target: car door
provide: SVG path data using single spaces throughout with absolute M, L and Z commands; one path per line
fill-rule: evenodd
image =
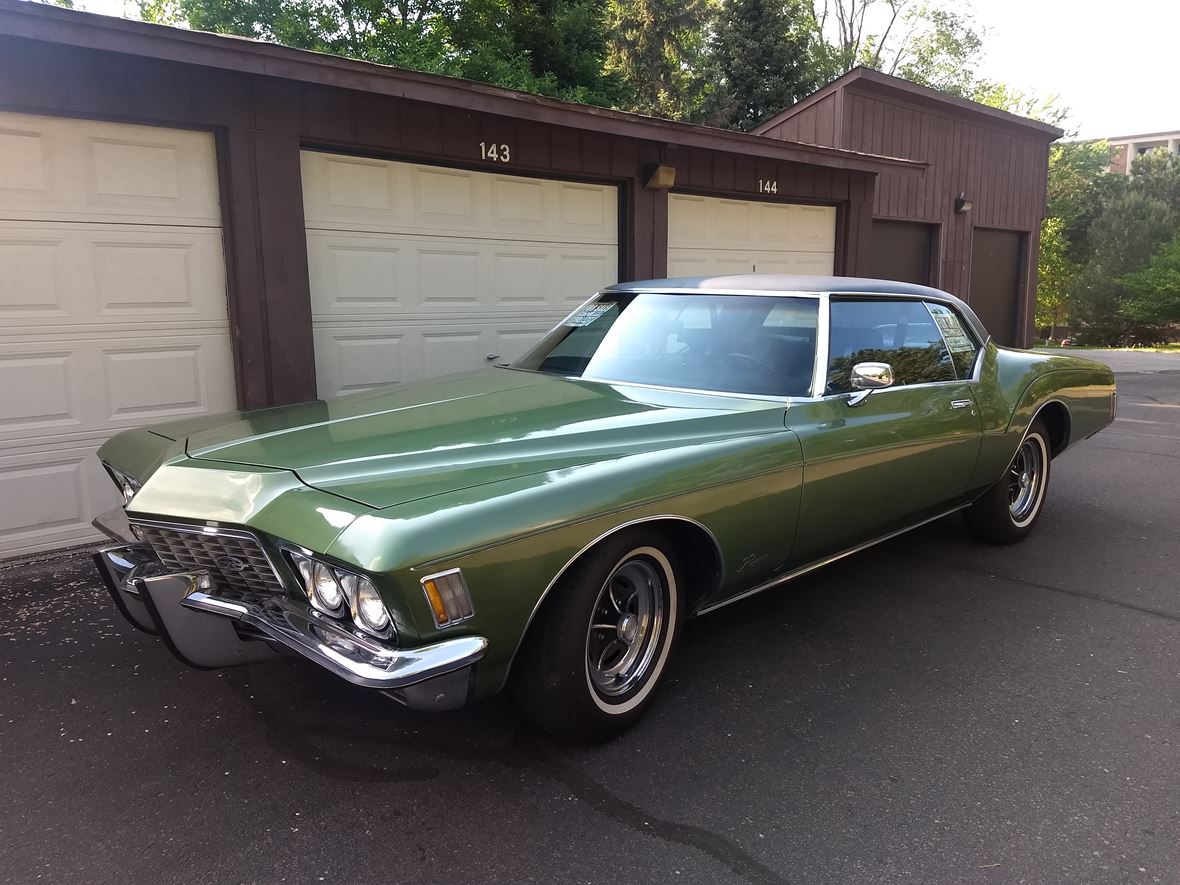
M 797 567 L 910 526 L 961 504 L 980 449 L 982 428 L 970 374 L 975 360 L 967 360 L 960 340 L 958 353 L 953 356 L 929 307 L 919 299 L 834 297 L 830 299 L 826 387 L 821 397 L 791 403 L 785 422 L 801 439 L 805 464 L 804 487 L 792 564 Z M 851 368 L 861 362 L 884 362 L 893 367 L 894 385 L 866 394 L 851 387 Z

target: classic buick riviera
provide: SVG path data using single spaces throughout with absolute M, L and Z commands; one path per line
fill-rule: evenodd
M 967 304 L 939 290 L 871 280 L 753 275 L 627 283 L 607 288 L 570 315 L 521 360 L 492 369 L 320 401 L 123 432 L 99 451 L 127 503 L 96 523 L 122 542 L 95 557 L 122 614 L 193 667 L 214 668 L 297 654 L 352 683 L 381 691 L 416 709 L 444 710 L 510 686 L 527 715 L 553 734 L 576 740 L 605 740 L 632 724 L 651 703 L 684 622 L 957 510 L 983 540 L 1012 544 L 1028 535 L 1042 512 L 1053 458 L 1114 420 L 1116 396 L 1112 372 L 1094 361 L 997 347 Z

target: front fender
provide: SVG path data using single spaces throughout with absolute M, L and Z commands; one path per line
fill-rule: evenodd
M 529 623 L 556 577 L 588 544 L 624 524 L 660 518 L 687 519 L 704 527 L 717 540 L 724 563 L 740 562 L 754 552 L 761 553 L 757 567 L 770 570 L 782 564 L 764 553 L 773 550 L 785 561 L 791 550 L 782 537 L 792 535 L 802 478 L 801 453 L 797 438 L 786 430 L 698 447 L 691 454 L 643 453 L 610 462 L 514 479 L 406 504 L 361 517 L 344 531 L 328 551 L 332 556 L 386 576 L 422 642 L 468 633 L 489 639 L 487 654 L 476 670 L 476 695 L 499 690 Z M 420 585 L 422 577 L 454 568 L 461 568 L 473 598 L 474 616 L 450 628 L 436 629 Z M 754 580 L 752 566 L 741 577 Z

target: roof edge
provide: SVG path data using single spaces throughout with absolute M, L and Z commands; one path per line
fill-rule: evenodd
M 752 132 L 760 135 L 839 90 L 859 84 L 878 91 L 891 92 L 912 100 L 919 100 L 946 106 L 960 113 L 985 118 L 994 123 L 1025 130 L 1056 140 L 1064 136 L 1065 131 L 1059 127 L 947 93 L 865 67 L 856 67 L 758 126 Z
M 866 172 L 922 176 L 928 163 L 796 142 L 579 104 L 452 77 L 426 73 L 235 36 L 184 29 L 17 0 L 0 0 L 0 34 L 45 42 L 229 70 L 441 104 L 503 116 L 526 117 L 534 121 L 686 147 L 740 151 L 757 156 Z

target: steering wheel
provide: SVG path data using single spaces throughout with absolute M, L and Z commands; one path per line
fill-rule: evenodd
M 740 371 L 752 371 L 773 374 L 775 368 L 765 361 L 749 354 L 737 352 L 729 352 L 722 357 L 722 365 Z

